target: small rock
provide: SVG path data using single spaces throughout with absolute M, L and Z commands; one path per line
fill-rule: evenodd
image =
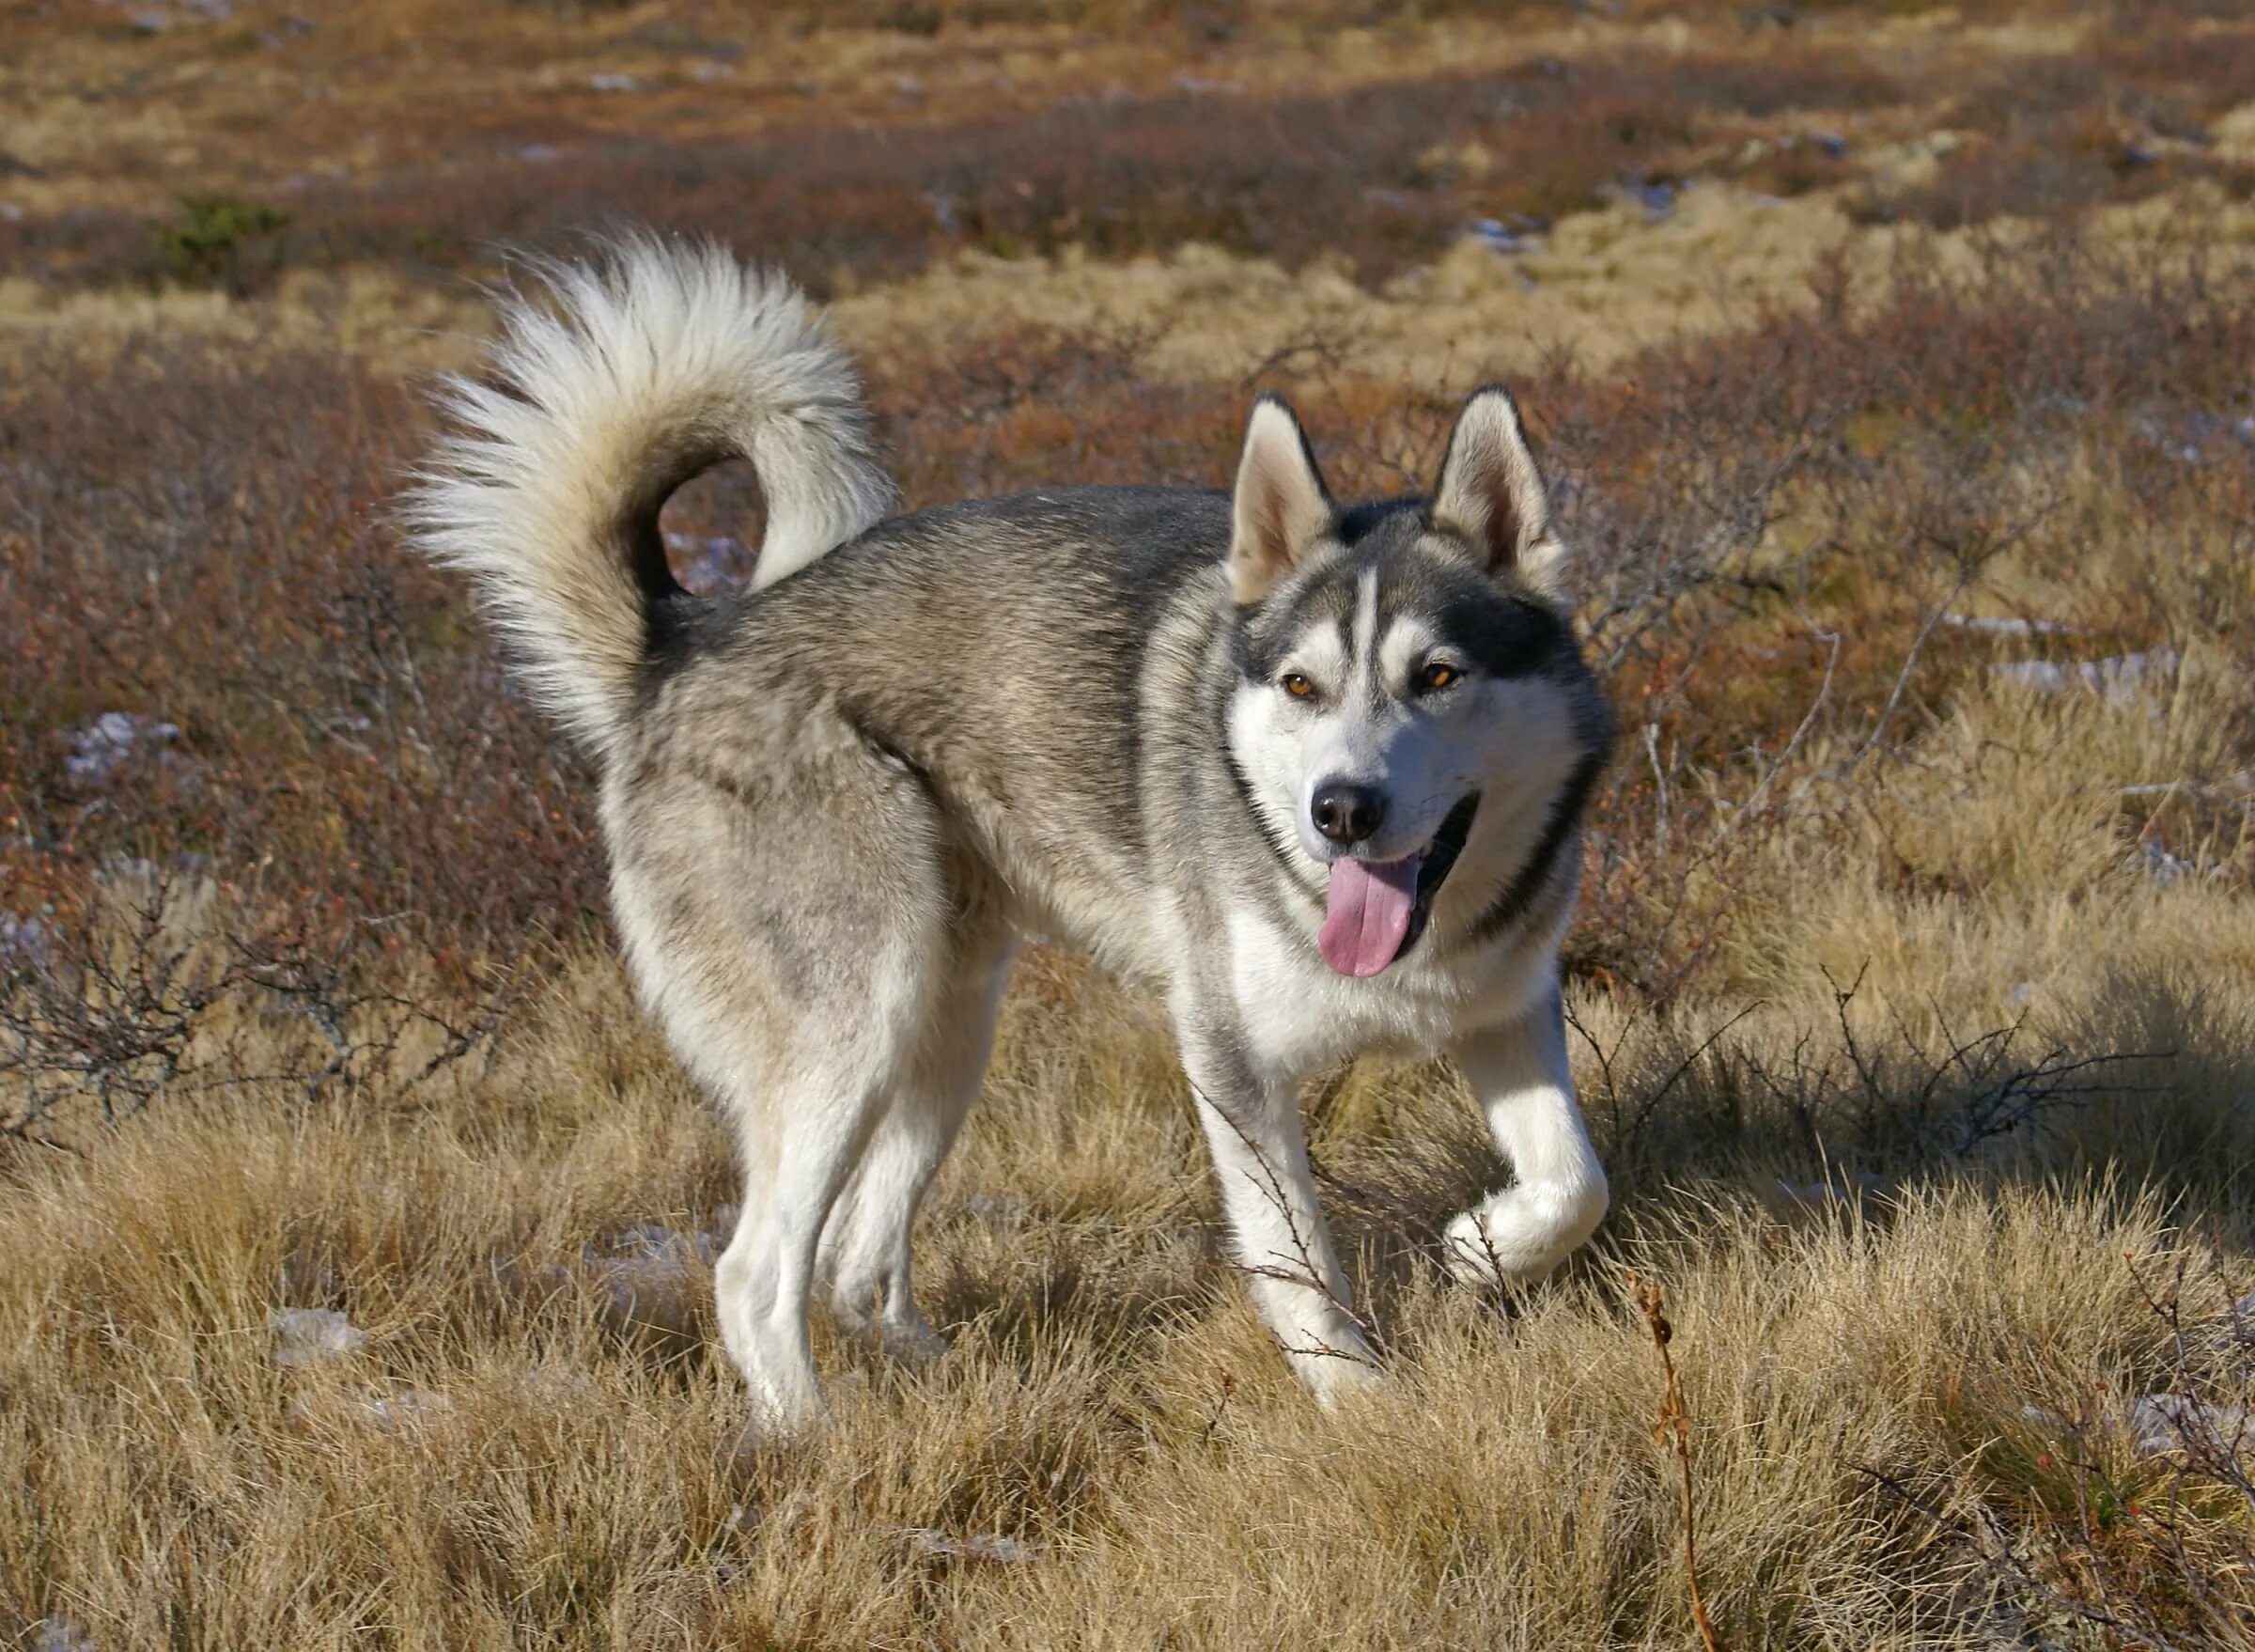
M 1777 1184 L 1781 1193 L 1787 1199 L 1799 1204 L 1817 1205 L 1834 1204 L 1858 1205 L 1865 1195 L 1880 1192 L 1885 1187 L 1884 1179 L 1875 1174 L 1866 1172 L 1820 1183 L 1796 1183 L 1781 1180 Z
M 1479 218 L 1467 223 L 1462 232 L 1465 239 L 1473 241 L 1498 254 L 1514 255 L 1531 250 L 1532 243 L 1501 221 L 1493 218 Z
M 366 1426 L 381 1434 L 397 1438 L 427 1426 L 453 1411 L 453 1402 L 445 1395 L 419 1390 L 405 1390 L 394 1395 L 300 1393 L 292 1397 L 287 1413 L 301 1426 L 319 1432 L 334 1433 L 338 1423 Z
M 2134 1399 L 2127 1419 L 2133 1448 L 2141 1455 L 2157 1455 L 2186 1450 L 2225 1453 L 2238 1457 L 2255 1452 L 2255 1416 L 2244 1406 L 2216 1404 L 2182 1395 L 2150 1394 Z
M 268 1319 L 276 1342 L 269 1356 L 272 1364 L 284 1366 L 313 1366 L 351 1355 L 365 1344 L 366 1333 L 351 1325 L 344 1314 L 332 1310 L 313 1308 L 282 1308 L 272 1311 Z
M 2157 841 L 2147 837 L 2140 844 L 2135 861 L 2156 888 L 2167 888 L 2197 874 L 2198 868 L 2193 863 L 2170 852 Z
M 696 1303 L 701 1300 L 721 1247 L 712 1233 L 677 1231 L 660 1223 L 640 1223 L 614 1237 L 610 1252 L 583 1246 L 577 1278 L 599 1290 L 602 1308 L 614 1323 L 686 1333 L 694 1325 Z M 568 1270 L 556 1270 L 552 1284 L 564 1285 L 575 1278 Z
M 626 1256 L 644 1259 L 680 1260 L 692 1256 L 708 1268 L 716 1262 L 720 1249 L 713 1234 L 701 1230 L 680 1230 L 657 1223 L 639 1223 L 622 1231 L 613 1240 L 614 1251 Z
M 2074 634 L 2076 628 L 2063 622 L 2011 616 L 1977 616 L 1946 612 L 1939 616 L 1941 623 L 1952 628 L 1987 634 L 2018 637 Z
M 21 917 L 0 911 L 0 963 L 12 962 L 36 966 L 47 958 L 51 951 L 50 930 L 39 919 Z
M 182 731 L 175 724 L 155 721 L 141 714 L 115 711 L 102 714 L 70 735 L 70 754 L 64 762 L 66 779 L 80 788 L 94 788 L 113 779 L 138 750 L 144 752 L 162 747 L 179 740 Z
M 364 1402 L 363 1410 L 381 1433 L 397 1436 L 410 1430 L 428 1426 L 451 1412 L 454 1404 L 446 1395 L 419 1390 L 408 1390 L 393 1395 L 372 1398 Z
M 563 150 L 552 145 L 542 143 L 524 145 L 517 150 L 517 158 L 528 164 L 552 164 L 563 158 Z
M 2050 694 L 2063 692 L 2069 683 L 2068 667 L 2053 662 L 2008 662 L 1996 663 L 1991 670 L 2001 679 L 2041 694 Z
M 996 1231 L 1013 1231 L 1024 1222 L 1027 1208 L 1023 1200 L 1014 1197 L 994 1198 L 974 1192 L 964 1199 L 964 1207 L 967 1212 L 980 1219 Z
M 1020 1564 L 1033 1560 L 1038 1552 L 1037 1546 L 1011 1537 L 979 1533 L 961 1539 L 929 1527 L 906 1529 L 914 1553 L 927 1556 L 991 1562 L 999 1564 Z
M 2090 662 L 2014 662 L 1995 663 L 1990 669 L 1998 678 L 2039 694 L 2057 694 L 2076 685 L 2100 694 L 2112 707 L 2132 705 L 2144 694 L 2175 676 L 2182 660 L 2176 648 L 2165 646 L 2147 650 Z
M 635 76 L 617 72 L 604 72 L 592 75 L 587 83 L 591 88 L 599 92 L 611 93 L 629 92 L 637 89 L 641 84 Z
M 2241 450 L 2255 441 L 2255 414 L 2236 416 L 2198 408 L 2174 408 L 2140 414 L 2134 422 L 2133 430 L 2145 444 L 2185 465 L 2200 466 L 2218 458 L 2244 463 L 2245 456 Z

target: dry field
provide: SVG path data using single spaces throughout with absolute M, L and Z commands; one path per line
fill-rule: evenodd
M 1502 0 L 845 0 L 837 5 L 437 0 L 19 0 L 0 23 L 0 1643 L 23 1647 L 1701 1647 L 1691 1580 L 1728 1647 L 2255 1647 L 2255 27 L 2231 0 L 2059 4 Z M 1567 990 L 1582 1092 L 1617 1192 L 1599 1240 L 1548 1286 L 1502 1301 L 1445 1284 L 1437 1225 L 1501 1175 L 1449 1070 L 1362 1063 L 1306 1097 L 1329 1198 L 1394 1374 L 1382 1401 L 1330 1418 L 1295 1390 L 1232 1278 L 1182 1082 L 1150 1005 L 1044 948 L 1023 958 L 988 1088 L 919 1232 L 925 1304 L 955 1346 L 918 1372 L 825 1344 L 832 1424 L 792 1449 L 743 1439 L 739 1384 L 710 1341 L 709 1240 L 734 1194 L 724 1136 L 635 1012 L 609 948 L 585 772 L 510 691 L 459 587 L 405 559 L 384 504 L 429 431 L 418 382 L 474 356 L 501 249 L 630 220 L 712 231 L 801 275 L 860 351 L 910 503 L 1065 480 L 1223 481 L 1253 388 L 1287 389 L 1346 486 L 1417 485 L 1464 384 L 1509 378 L 1556 473 L 1590 636 L 1625 731 L 1601 795 Z M 681 564 L 724 578 L 758 541 L 756 492 L 723 470 L 668 507 Z M 1678 1442 L 1640 1290 L 1659 1287 L 1687 1423 Z

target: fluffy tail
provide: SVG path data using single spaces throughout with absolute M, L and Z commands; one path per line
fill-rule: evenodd
M 677 589 L 666 567 L 657 513 L 676 487 L 720 460 L 743 456 L 755 467 L 769 515 L 754 584 L 770 584 L 868 527 L 892 507 L 894 489 L 870 450 L 867 416 L 854 370 L 798 290 L 783 278 L 745 266 L 720 246 L 630 239 L 590 264 L 541 268 L 550 304 L 507 300 L 490 366 L 495 383 L 449 379 L 439 398 L 455 424 L 406 500 L 406 515 L 426 554 L 472 574 L 490 616 L 515 646 L 526 683 L 570 732 L 602 755 L 615 745 L 647 653 L 650 602 Z

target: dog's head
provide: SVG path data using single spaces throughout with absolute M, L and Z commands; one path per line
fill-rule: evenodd
M 1300 426 L 1283 399 L 1267 396 L 1253 408 L 1236 485 L 1228 578 L 1236 604 L 1238 677 L 1229 711 L 1230 755 L 1279 848 L 1326 888 L 1322 955 L 1342 974 L 1376 975 L 1416 942 L 1451 866 L 1487 837 L 1483 821 L 1547 802 L 1587 755 L 1586 679 L 1569 625 L 1563 547 L 1552 532 L 1546 489 L 1509 394 L 1493 386 L 1473 394 L 1459 414 L 1432 495 L 1339 507 L 1330 498 Z

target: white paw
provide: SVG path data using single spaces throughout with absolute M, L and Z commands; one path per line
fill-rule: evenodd
M 746 1438 L 763 1443 L 783 1444 L 808 1437 L 821 1426 L 829 1411 L 828 1397 L 819 1380 L 809 1371 L 802 1375 L 778 1373 L 773 1376 L 746 1374 L 752 1400 Z
M 1521 1185 L 1493 1196 L 1478 1208 L 1461 1213 L 1447 1226 L 1442 1257 L 1452 1275 L 1466 1286 L 1489 1288 L 1532 1284 L 1547 1276 L 1571 1252 L 1587 1240 L 1604 1216 L 1609 1197 L 1601 1180 L 1593 1187 L 1538 1188 Z
M 1277 1334 L 1295 1376 L 1325 1410 L 1336 1410 L 1360 1395 L 1389 1387 L 1391 1381 L 1357 1325 L 1344 1317 Z
M 1340 1411 L 1368 1396 L 1384 1393 L 1392 1387 L 1391 1379 L 1383 1368 L 1364 1358 L 1342 1354 L 1301 1363 L 1300 1379 L 1325 1411 Z

